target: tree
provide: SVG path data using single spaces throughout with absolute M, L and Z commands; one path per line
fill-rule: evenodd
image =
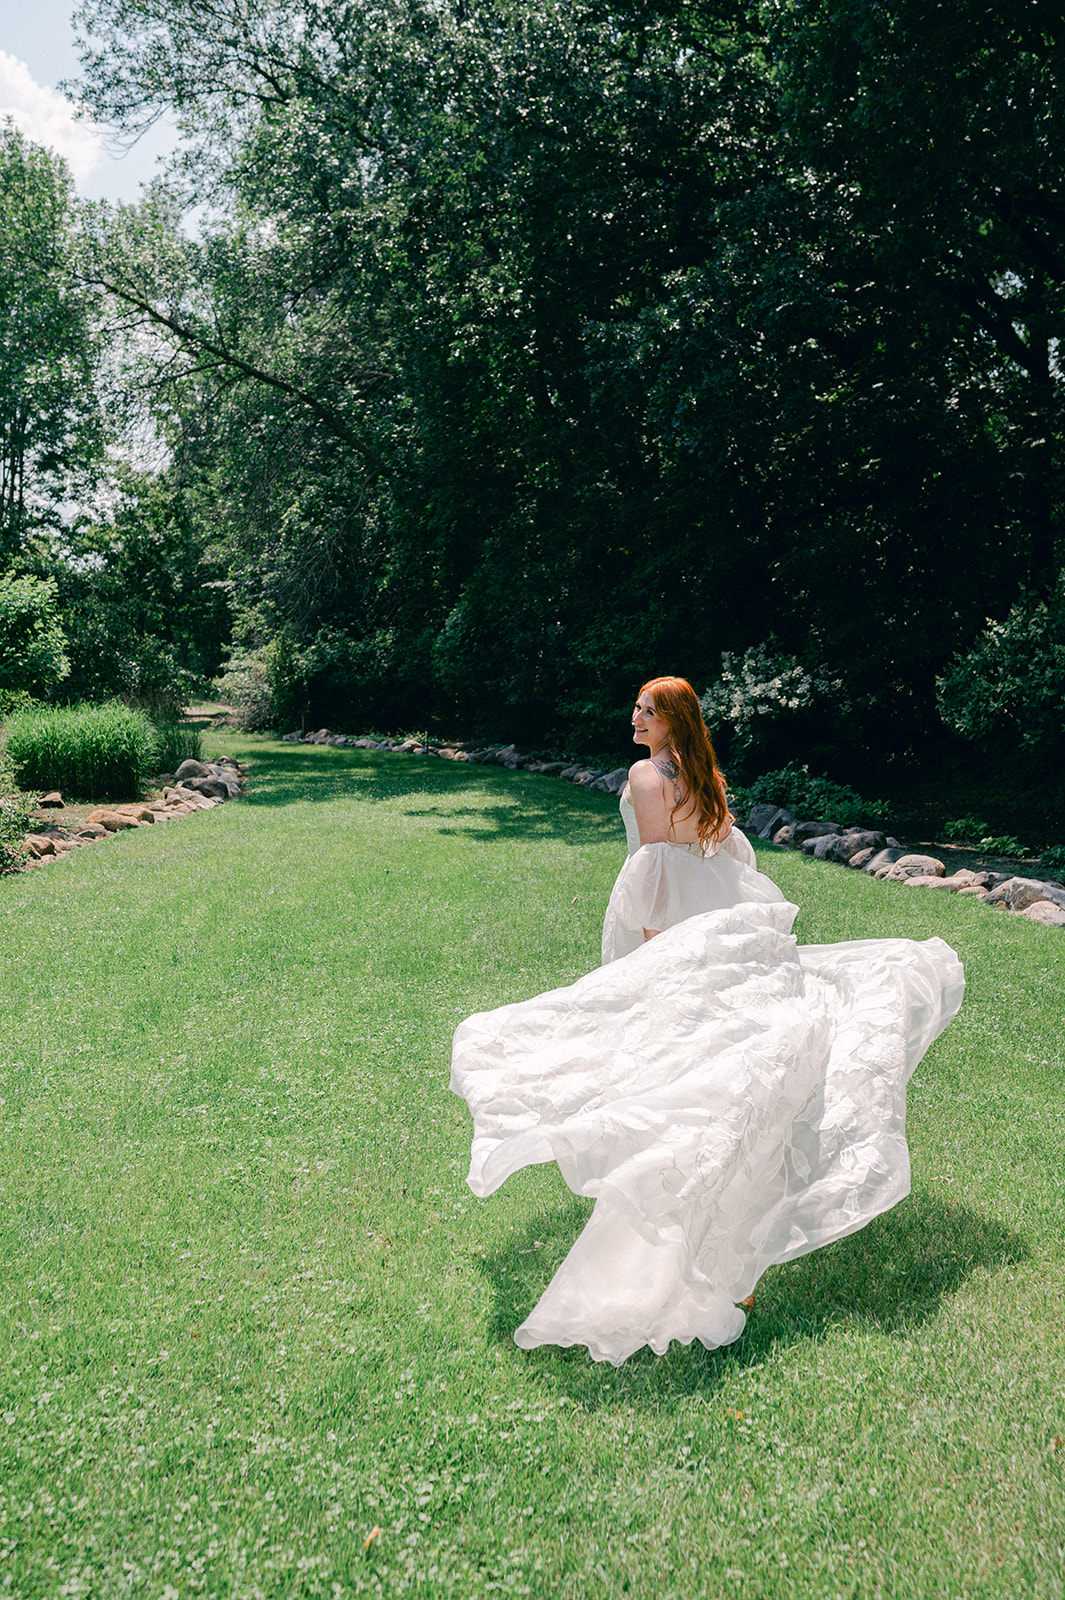
M 76 215 L 70 177 L 63 162 L 23 137 L 9 120 L 0 126 L 0 213 L 5 221 L 0 236 L 0 567 L 14 561 L 34 529 L 57 524 L 59 504 L 89 484 L 103 451 L 103 431 L 96 384 L 100 348 L 93 328 L 91 298 L 78 286 L 76 265 Z
M 0 574 L 0 712 L 20 695 L 43 696 L 68 675 L 67 638 L 57 614 L 55 581 Z

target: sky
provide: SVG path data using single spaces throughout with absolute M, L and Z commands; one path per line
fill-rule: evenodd
M 139 199 L 141 187 L 156 174 L 158 157 L 172 151 L 176 141 L 172 124 L 160 125 L 150 131 L 125 156 L 116 150 L 104 131 L 76 118 L 74 105 L 55 87 L 61 79 L 77 77 L 81 65 L 75 52 L 72 19 L 77 0 L 0 0 L 0 121 L 9 115 L 24 135 L 52 149 L 67 160 L 79 192 L 85 198 L 129 202 Z

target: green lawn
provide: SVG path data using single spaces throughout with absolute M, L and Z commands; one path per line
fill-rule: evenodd
M 485 1203 L 466 1190 L 469 1114 L 447 1091 L 450 1033 L 464 1014 L 573 980 L 597 960 L 601 912 L 624 849 L 614 803 L 549 779 L 435 761 L 213 736 L 211 744 L 253 764 L 249 798 L 153 831 L 142 829 L 43 870 L 0 881 L 0 1053 L 4 1267 L 0 1594 L 31 1598 L 409 1595 L 591 1597 L 1048 1597 L 1065 1595 L 1065 1159 L 1064 932 L 769 850 L 761 863 L 799 905 L 801 940 L 942 933 L 964 957 L 971 987 L 961 1016 L 921 1065 L 911 1092 L 912 1199 L 859 1235 L 765 1278 L 745 1338 L 725 1353 L 680 1348 L 603 1369 L 580 1351 L 519 1353 L 510 1338 L 574 1238 L 586 1209 L 547 1167 L 523 1173 Z

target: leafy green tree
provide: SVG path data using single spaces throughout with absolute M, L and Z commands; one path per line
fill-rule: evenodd
M 93 322 L 93 303 L 77 279 L 77 220 L 71 180 L 63 162 L 19 133 L 9 120 L 0 124 L 0 395 L 0 566 L 11 564 L 36 528 L 57 525 L 60 503 L 90 486 L 103 451 L 103 428 L 96 385 L 100 352 Z
M 53 580 L 0 573 L 0 713 L 21 694 L 44 696 L 68 675 L 67 637 L 58 616 L 56 584 Z

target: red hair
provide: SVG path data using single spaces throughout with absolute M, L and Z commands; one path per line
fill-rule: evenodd
M 693 800 L 699 820 L 699 839 L 704 846 L 727 834 L 732 817 L 728 808 L 725 779 L 719 767 L 695 691 L 687 680 L 672 675 L 651 679 L 641 687 L 640 694 L 652 695 L 656 712 L 668 725 L 670 751 L 676 758 L 689 800 Z M 678 809 L 680 805 L 672 807 L 671 822 Z

